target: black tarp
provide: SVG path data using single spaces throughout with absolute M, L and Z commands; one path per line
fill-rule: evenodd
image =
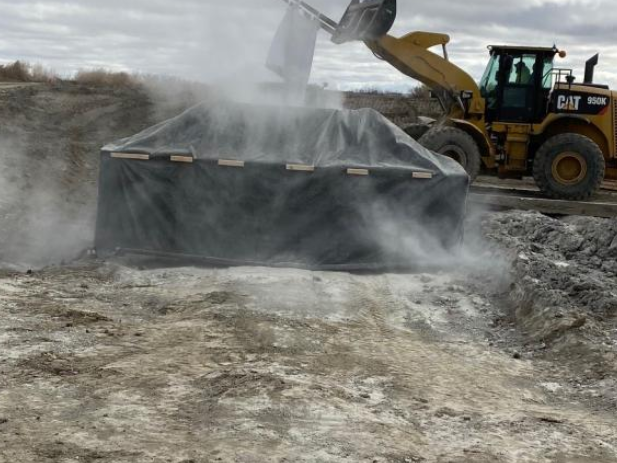
M 123 250 L 168 253 L 232 265 L 253 264 L 353 270 L 409 267 L 416 258 L 430 259 L 431 253 L 455 246 L 461 240 L 469 178 L 456 162 L 426 150 L 374 110 L 349 111 L 255 106 L 221 101 L 200 104 L 177 117 L 135 135 L 104 147 L 101 154 L 98 216 L 96 239 L 97 251 L 104 253 Z

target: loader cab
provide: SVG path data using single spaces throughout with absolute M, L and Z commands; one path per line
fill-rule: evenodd
M 540 48 L 497 46 L 491 46 L 489 63 L 480 83 L 481 93 L 486 100 L 487 113 L 486 118 L 488 122 L 533 123 L 538 123 L 544 120 L 547 114 L 549 97 L 552 86 L 553 75 L 552 70 L 555 56 L 559 51 L 555 48 Z

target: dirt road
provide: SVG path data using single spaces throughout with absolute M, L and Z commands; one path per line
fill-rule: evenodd
M 571 373 L 558 364 L 517 354 L 521 340 L 495 304 L 503 289 L 488 279 L 449 273 L 433 275 L 358 275 L 250 268 L 211 270 L 196 269 L 136 270 L 114 264 L 84 263 L 30 274 L 6 274 L 0 281 L 0 462 L 251 462 L 274 461 L 350 462 L 518 462 L 605 463 L 617 461 L 617 424 L 614 413 L 578 391 Z

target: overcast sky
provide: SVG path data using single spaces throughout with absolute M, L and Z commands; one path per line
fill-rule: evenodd
M 65 75 L 82 68 L 104 67 L 111 69 L 173 75 L 209 82 L 276 80 L 263 66 L 270 42 L 285 11 L 285 4 L 280 0 L 0 0 L 0 63 L 19 59 L 48 66 Z M 577 76 L 582 79 L 585 60 L 597 51 L 601 52 L 601 62 L 597 72 L 598 79 L 617 86 L 617 0 L 399 0 L 399 15 L 392 34 L 399 35 L 416 30 L 444 32 L 452 36 L 450 51 L 452 60 L 479 79 L 488 57 L 486 46 L 491 43 L 551 46 L 555 44 L 569 52 L 568 59 L 559 60 L 559 66 L 574 68 Z M 317 48 L 312 82 L 343 89 L 365 87 L 403 90 L 417 84 L 378 60 L 361 44 L 331 45 L 325 33 L 321 33 Z M 339 19 L 350 0 L 307 0 L 334 19 Z

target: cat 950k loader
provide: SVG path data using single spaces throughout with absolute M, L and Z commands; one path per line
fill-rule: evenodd
M 519 178 L 532 174 L 540 189 L 549 197 L 571 200 L 583 200 L 592 196 L 599 188 L 604 178 L 617 179 L 617 92 L 612 92 L 607 86 L 594 83 L 594 69 L 598 62 L 598 54 L 588 61 L 583 82 L 577 82 L 572 70 L 555 67 L 555 57 L 564 58 L 567 54 L 556 47 L 489 46 L 490 59 L 486 71 L 479 84 L 466 72 L 450 61 L 447 49 L 450 38 L 447 34 L 427 32 L 413 32 L 399 38 L 387 35 L 396 18 L 397 0 L 353 0 L 338 24 L 301 0 L 284 0 L 319 21 L 322 28 L 332 35 L 332 42 L 339 44 L 354 41 L 363 41 L 377 57 L 389 63 L 401 72 L 429 87 L 442 104 L 445 117 L 426 129 L 419 140 L 427 148 L 453 158 L 462 164 L 473 180 L 482 171 L 493 172 L 504 178 Z

